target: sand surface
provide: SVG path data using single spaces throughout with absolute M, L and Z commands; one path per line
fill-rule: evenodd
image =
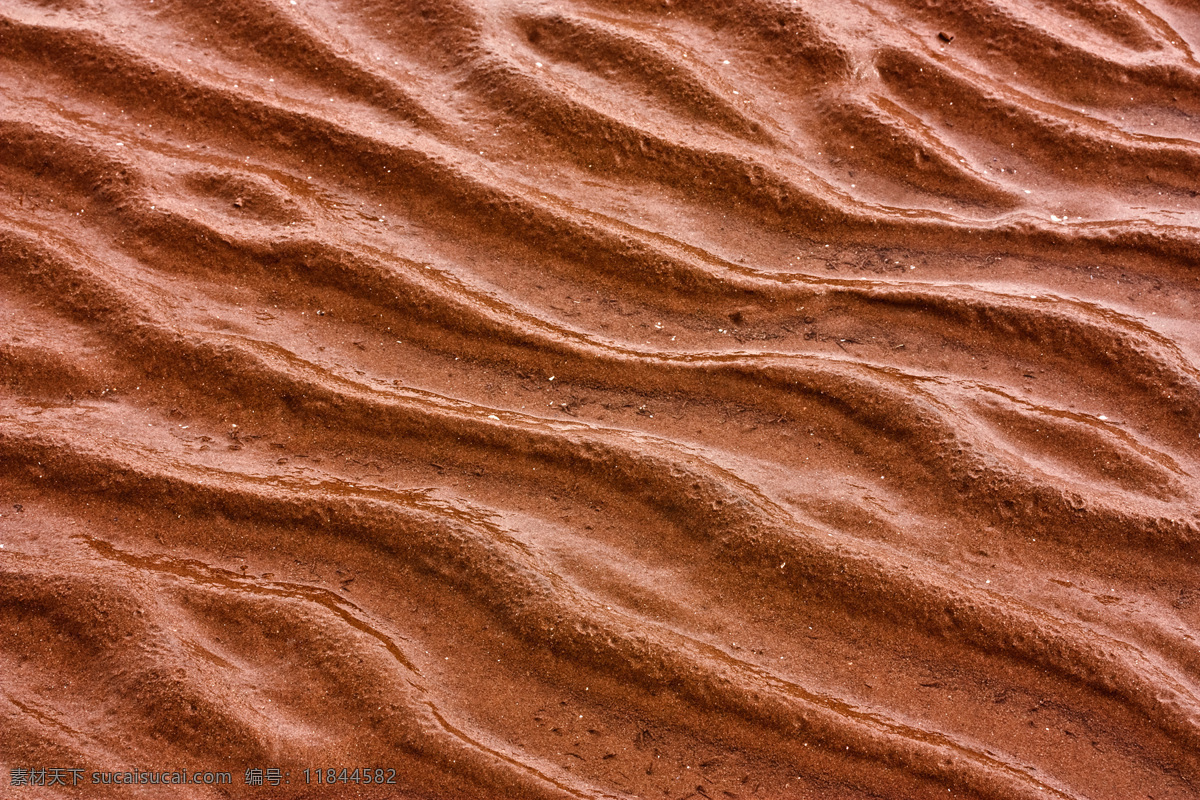
M 16 797 L 779 798 L 1200 798 L 1200 160 L 1200 11 L 1185 0 L 799 0 L 565 0 L 1 0 L 0 22 L 0 795 Z M 232 787 L 90 786 L 93 771 L 230 771 Z M 11 788 L 12 769 L 83 769 L 76 788 Z M 388 784 L 316 785 L 314 769 L 390 769 Z M 250 769 L 281 769 L 280 787 L 244 785 Z

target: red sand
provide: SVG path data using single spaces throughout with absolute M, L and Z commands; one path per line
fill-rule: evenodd
M 443 0 L 6 0 L 0 10 L 0 794 L 5 797 L 802 798 L 1200 798 L 1200 266 L 1200 14 L 1183 0 L 786 2 L 447 2 Z M 231 787 L 92 786 L 93 772 L 136 770 L 230 771 Z M 304 769 L 391 769 L 395 784 L 304 785 Z M 80 768 L 74 789 L 12 787 L 13 769 Z M 281 769 L 283 786 L 245 786 L 246 769 Z

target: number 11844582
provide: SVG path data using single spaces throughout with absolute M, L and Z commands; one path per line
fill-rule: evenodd
M 305 784 L 382 784 L 386 785 L 395 784 L 396 769 L 386 768 L 319 768 L 304 770 Z

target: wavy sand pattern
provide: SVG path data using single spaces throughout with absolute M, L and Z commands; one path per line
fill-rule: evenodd
M 0 458 L 0 764 L 25 765 L 242 771 L 252 765 L 290 769 L 293 785 L 253 796 L 334 796 L 335 789 L 297 786 L 305 766 L 393 767 L 396 786 L 341 791 L 414 798 L 1200 798 L 1200 78 L 1200 13 L 1182 0 L 1009 1 L 507 0 L 8 0 L 0 5 Z M 161 788 L 83 788 L 63 796 L 167 796 Z M 239 796 L 239 791 L 197 787 L 168 796 Z

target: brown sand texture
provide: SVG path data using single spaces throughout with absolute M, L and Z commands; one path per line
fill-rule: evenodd
M 0 796 L 7 798 L 854 798 L 1107 799 L 1200 797 L 1200 14 L 1191 0 L 0 0 Z M 107 784 L 103 773 L 229 772 L 229 785 Z M 74 785 L 26 785 L 37 770 L 76 769 Z

